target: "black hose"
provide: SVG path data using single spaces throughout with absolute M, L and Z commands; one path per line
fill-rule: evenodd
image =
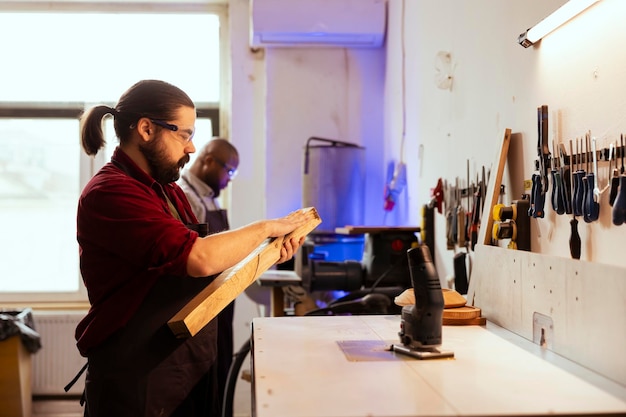
M 233 417 L 233 407 L 235 388 L 240 369 L 246 356 L 250 352 L 252 340 L 250 339 L 244 343 L 240 349 L 235 355 L 234 359 L 230 366 L 226 381 L 226 386 L 224 392 L 222 413 L 222 417 Z

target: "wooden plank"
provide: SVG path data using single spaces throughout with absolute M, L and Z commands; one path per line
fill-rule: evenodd
M 503 175 L 510 143 L 511 129 L 506 128 L 499 152 L 497 163 L 497 168 L 494 176 L 491 177 L 488 186 L 484 208 L 481 221 L 481 229 L 479 232 L 478 242 L 481 242 L 486 245 L 491 245 L 493 223 L 494 223 L 492 214 L 493 208 L 498 202 Z
M 477 240 L 477 244 L 491 245 L 492 231 L 494 222 L 492 212 L 494 207 L 498 202 L 499 195 L 505 166 L 511 137 L 511 129 L 505 128 L 504 136 L 496 155 L 496 171 L 490 175 L 488 186 L 484 200 L 483 211 L 481 217 L 481 223 Z M 473 305 L 474 290 L 475 284 L 474 282 L 476 278 L 473 270 L 470 277 L 467 297 L 468 305 Z
M 321 218 L 314 207 L 301 209 L 310 212 L 310 217 L 309 221 L 284 237 L 269 239 L 264 242 L 242 261 L 218 275 L 215 280 L 196 296 L 173 317 L 167 322 L 174 335 L 180 338 L 193 337 L 221 311 L 261 275 L 280 259 L 280 251 L 285 238 L 299 238 L 307 235 L 321 223 Z

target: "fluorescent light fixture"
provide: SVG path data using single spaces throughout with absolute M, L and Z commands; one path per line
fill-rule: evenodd
M 526 48 L 537 42 L 557 28 L 582 12 L 600 0 L 570 0 L 536 25 L 519 35 L 518 40 L 519 44 Z

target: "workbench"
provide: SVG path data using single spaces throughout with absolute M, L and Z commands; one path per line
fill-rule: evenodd
M 454 358 L 419 360 L 390 351 L 388 347 L 397 342 L 401 316 L 393 315 L 375 316 L 256 317 L 252 322 L 252 416 L 257 417 L 368 417 L 439 416 L 574 415 L 579 416 L 605 414 L 626 416 L 626 388 L 596 374 L 490 322 L 485 326 L 444 326 L 442 348 L 454 352 Z

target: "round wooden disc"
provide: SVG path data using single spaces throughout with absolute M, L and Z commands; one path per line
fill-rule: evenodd
M 444 318 L 469 319 L 473 318 L 480 317 L 481 313 L 481 309 L 476 307 L 470 306 L 462 306 L 464 307 L 448 308 L 444 309 L 443 314 Z
M 486 323 L 486 318 L 484 317 L 475 317 L 477 318 L 461 319 L 443 318 L 443 325 L 485 325 Z

